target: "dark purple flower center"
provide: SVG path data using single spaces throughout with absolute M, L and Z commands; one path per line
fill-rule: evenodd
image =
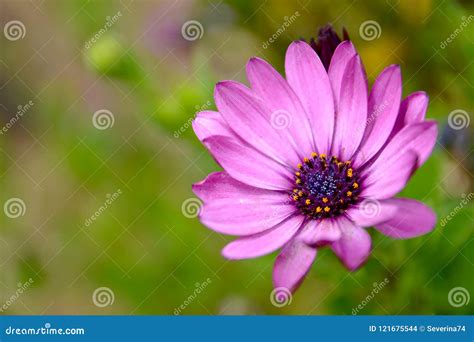
M 360 193 L 360 181 L 358 176 L 351 166 L 351 161 L 341 162 L 334 156 L 329 159 L 323 154 L 312 153 L 311 158 L 304 158 L 304 162 L 296 167 L 299 169 L 295 173 L 295 187 L 291 194 L 291 198 L 297 208 L 305 215 L 310 218 L 315 219 L 333 217 L 342 214 L 351 205 L 357 202 L 358 197 Z

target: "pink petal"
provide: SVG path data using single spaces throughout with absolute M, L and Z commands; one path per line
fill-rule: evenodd
M 405 99 L 402 102 L 400 108 L 398 117 L 394 127 L 393 135 L 399 131 L 404 127 L 411 124 L 416 123 L 422 122 L 425 118 L 425 116 L 429 101 L 429 99 L 426 93 L 422 91 L 418 91 L 411 94 Z
M 340 224 L 340 229 L 342 234 L 340 239 L 332 244 L 331 247 L 335 253 L 349 270 L 353 271 L 361 266 L 362 264 L 367 258 L 371 250 L 371 240 L 370 236 L 365 229 L 360 228 L 348 220 L 344 222 L 341 219 Z
M 392 197 L 397 193 L 402 190 L 414 170 L 422 165 L 430 155 L 436 141 L 437 133 L 436 121 L 426 121 L 424 122 L 410 125 L 404 128 L 391 139 L 372 165 L 362 172 L 366 177 L 361 195 L 369 198 L 384 199 Z
M 272 190 L 289 190 L 293 185 L 291 172 L 282 165 L 257 151 L 250 146 L 246 146 L 235 141 L 231 138 L 222 136 L 213 136 L 204 140 L 203 142 L 219 164 L 235 179 L 246 184 L 260 188 Z
M 215 135 L 219 135 L 231 137 L 236 137 L 219 112 L 211 111 L 204 111 L 197 114 L 196 118 L 193 120 L 192 124 L 194 131 L 196 135 L 199 139 L 201 141 L 211 136 Z
M 397 211 L 397 207 L 386 201 L 380 201 L 373 199 L 363 199 L 361 203 L 348 209 L 346 212 L 347 217 L 356 225 L 362 227 L 370 227 L 384 222 L 394 217 Z
M 272 112 L 271 119 L 273 126 L 292 143 L 297 151 L 300 153 L 301 160 L 315 150 L 314 141 L 310 123 L 307 115 L 298 98 L 285 79 L 269 64 L 265 61 L 259 58 L 251 58 L 247 65 L 247 74 L 253 90 L 265 103 Z
M 404 188 L 414 171 L 416 170 L 417 156 L 413 151 L 402 153 L 397 153 L 394 151 L 385 149 L 376 161 L 366 170 L 364 170 L 365 178 L 363 182 L 363 188 L 361 193 L 361 197 L 377 199 L 377 200 L 389 198 L 394 196 Z
M 348 63 L 357 53 L 351 41 L 345 41 L 340 43 L 334 52 L 329 66 L 328 73 L 332 88 L 334 97 L 336 110 L 338 106 L 342 86 L 343 76 Z
M 318 152 L 327 154 L 330 150 L 334 127 L 334 105 L 331 87 L 328 76 L 324 67 L 316 53 L 307 43 L 300 41 L 296 41 L 291 44 L 287 51 L 285 62 L 286 75 L 288 82 L 299 98 L 309 118 Z
M 250 89 L 237 82 L 231 81 L 226 81 L 216 84 L 215 95 L 216 104 L 221 114 L 227 123 L 238 136 L 255 149 L 272 158 L 288 165 L 295 166 L 301 161 L 292 146 L 287 140 L 283 139 L 278 131 L 272 126 L 271 119 L 271 111 L 266 107 L 264 103 L 253 94 Z
M 384 200 L 383 202 L 396 207 L 397 209 L 396 215 L 391 219 L 384 223 L 376 226 L 376 229 L 388 236 L 398 239 L 402 239 L 411 238 L 426 234 L 434 229 L 436 222 L 436 215 L 432 209 L 420 202 L 410 199 L 398 198 L 394 199 Z
M 286 245 L 278 256 L 275 262 L 273 272 L 273 282 L 275 288 L 282 287 L 287 289 L 293 293 L 299 286 L 308 272 L 315 258 L 317 253 L 316 249 L 297 239 L 294 239 Z
M 222 254 L 228 259 L 242 259 L 253 258 L 268 254 L 280 248 L 291 239 L 301 226 L 305 217 L 299 215 L 295 215 L 282 222 L 270 230 L 254 235 L 241 238 L 230 243 L 223 249 Z
M 309 221 L 306 225 L 302 231 L 297 237 L 302 240 L 309 245 L 315 246 L 319 246 L 336 241 L 340 238 L 341 234 L 336 219 L 325 219 L 320 221 L 314 220 Z
M 402 80 L 399 66 L 393 65 L 386 68 L 379 76 L 375 82 L 370 95 L 368 105 L 368 110 L 367 125 L 361 145 L 354 162 L 354 166 L 357 167 L 362 164 L 373 156 L 380 150 L 387 140 L 391 132 L 399 111 L 402 89 Z
M 214 230 L 225 234 L 238 235 L 249 235 L 258 233 L 271 228 L 280 223 L 295 212 L 294 206 L 288 203 L 288 195 L 282 192 L 260 189 L 242 183 L 234 179 L 224 172 L 211 173 L 205 180 L 193 185 L 193 192 L 205 202 L 200 211 L 200 218 L 203 224 Z
M 350 159 L 359 146 L 364 133 L 367 117 L 367 84 L 365 74 L 360 58 L 357 54 L 348 63 L 343 76 L 339 102 L 337 111 L 332 152 L 335 156 L 344 161 Z

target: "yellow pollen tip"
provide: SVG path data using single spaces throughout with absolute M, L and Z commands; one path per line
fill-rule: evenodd
M 301 174 L 300 172 L 295 172 L 295 174 L 298 178 Z
M 305 157 L 304 160 L 305 163 L 309 163 L 309 158 Z
M 325 212 L 329 212 L 330 211 L 330 207 L 326 206 L 324 209 Z
M 359 187 L 358 183 L 356 182 L 354 183 L 353 184 L 353 188 L 356 189 Z
M 329 202 L 328 201 L 328 198 L 326 197 L 325 197 L 321 200 L 325 203 Z
M 311 155 L 311 157 L 315 158 L 319 155 L 315 152 L 312 152 Z
M 319 213 L 323 210 L 322 209 L 319 205 L 316 209 L 316 212 Z
M 293 195 L 292 199 L 293 197 L 293 200 L 297 201 L 298 200 L 298 196 L 297 195 Z
M 320 156 L 323 160 L 324 159 L 326 158 L 326 154 L 320 154 Z
M 310 205 L 311 204 L 311 200 L 310 199 L 306 199 L 305 203 L 306 205 Z
M 301 179 L 297 178 L 295 182 L 296 184 L 300 184 L 301 183 Z
M 297 168 L 300 169 L 301 169 L 303 165 L 300 163 L 298 165 L 297 163 Z
M 299 191 L 298 193 L 298 197 L 299 195 L 300 197 L 303 196 L 303 192 L 301 191 Z
M 350 197 L 351 195 L 352 197 L 352 192 L 351 191 L 347 191 L 346 195 Z
M 298 189 L 293 189 L 293 192 L 296 193 L 298 192 Z
M 349 168 L 347 171 L 347 175 L 348 177 L 352 177 L 353 176 L 353 172 L 352 168 Z

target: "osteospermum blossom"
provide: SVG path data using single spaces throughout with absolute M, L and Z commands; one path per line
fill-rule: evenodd
M 281 249 L 274 264 L 273 285 L 295 291 L 309 270 L 320 248 L 329 246 L 349 270 L 355 270 L 364 263 L 371 251 L 371 238 L 366 228 L 374 226 L 381 233 L 394 238 L 409 238 L 425 234 L 433 229 L 437 218 L 430 208 L 415 200 L 395 197 L 405 186 L 416 169 L 422 165 L 431 153 L 437 137 L 437 123 L 424 119 L 429 97 L 423 92 L 415 92 L 401 101 L 402 87 L 400 68 L 396 65 L 389 66 L 380 73 L 369 93 L 366 75 L 360 58 L 351 41 L 341 42 L 335 50 L 326 69 L 315 51 L 304 41 L 295 41 L 287 49 L 285 64 L 286 80 L 270 64 L 259 58 L 251 58 L 246 69 L 251 88 L 234 81 L 222 81 L 215 86 L 215 99 L 218 111 L 201 111 L 193 123 L 194 131 L 224 171 L 210 174 L 207 178 L 193 186 L 194 193 L 204 201 L 199 217 L 203 224 L 218 232 L 240 237 L 223 248 L 222 254 L 229 259 L 241 259 L 258 257 Z

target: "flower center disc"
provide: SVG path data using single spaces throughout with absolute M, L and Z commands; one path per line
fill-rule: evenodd
M 304 162 L 297 166 L 298 170 L 295 174 L 295 187 L 291 195 L 293 201 L 296 206 L 302 213 L 310 218 L 315 219 L 333 217 L 342 214 L 350 205 L 355 203 L 360 193 L 360 184 L 358 176 L 351 167 L 351 161 L 341 162 L 333 155 L 328 161 L 326 155 L 322 154 L 312 153 L 311 158 L 304 158 Z

